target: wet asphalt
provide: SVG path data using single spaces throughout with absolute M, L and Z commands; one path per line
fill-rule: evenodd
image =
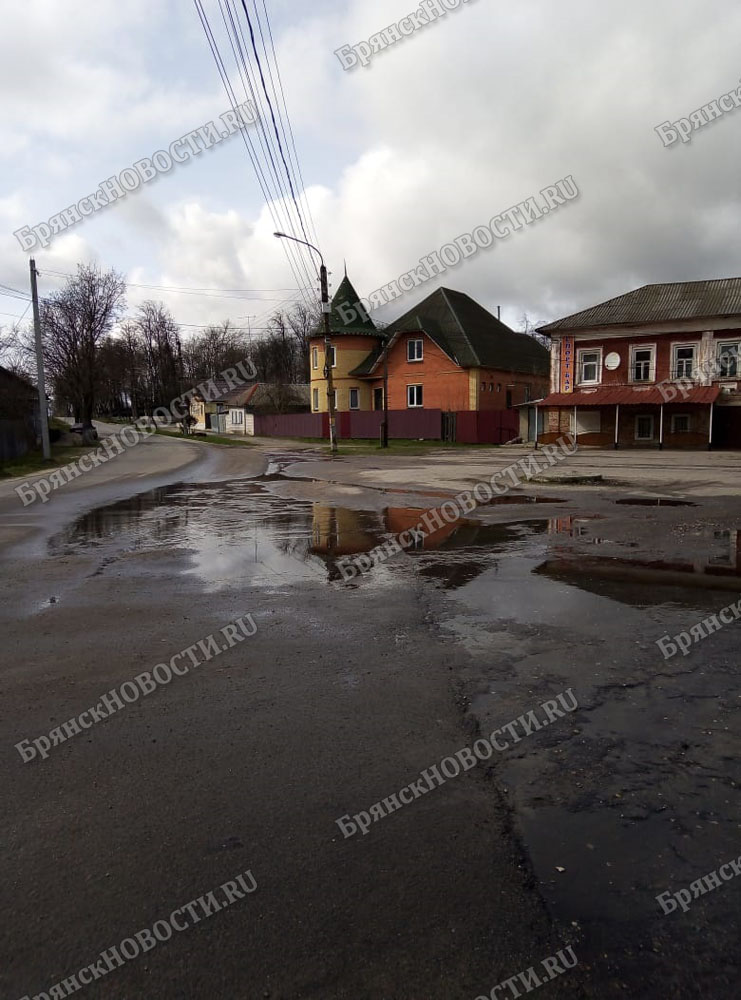
M 736 997 L 741 878 L 697 898 L 688 911 L 663 915 L 655 896 L 684 887 L 741 854 L 738 788 L 738 626 L 730 625 L 678 657 L 664 661 L 655 640 L 685 629 L 739 599 L 738 507 L 735 498 L 692 499 L 696 506 L 616 505 L 609 491 L 547 488 L 522 491 L 517 502 L 485 509 L 419 551 L 404 554 L 347 584 L 337 571 L 337 558 L 369 549 L 435 501 L 413 493 L 329 488 L 313 475 L 309 455 L 279 455 L 255 478 L 200 482 L 198 468 L 142 491 L 142 484 L 60 508 L 45 533 L 4 554 L 2 562 L 2 649 L 0 751 L 3 913 L 0 978 L 3 997 L 33 997 L 96 959 L 102 951 L 249 869 L 258 891 L 84 988 L 91 997 L 474 999 L 570 944 L 580 965 L 541 987 L 550 997 Z M 258 626 L 254 636 L 53 750 L 48 759 L 24 764 L 13 744 L 43 734 L 100 701 L 101 695 L 247 613 Z M 579 702 L 576 710 L 511 745 L 496 757 L 375 823 L 367 835 L 344 839 L 335 819 L 364 810 L 418 778 L 420 772 L 569 688 Z

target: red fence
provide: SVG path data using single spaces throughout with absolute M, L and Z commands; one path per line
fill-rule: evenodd
M 409 409 L 411 410 L 389 411 L 389 437 L 393 439 L 417 439 L 440 440 L 442 432 L 442 414 L 440 410 Z M 383 411 L 352 411 L 337 414 L 337 431 L 339 439 L 379 439 Z
M 459 411 L 455 414 L 456 442 L 464 444 L 503 444 L 519 435 L 519 417 L 515 410 L 480 412 Z M 304 413 L 303 414 L 255 415 L 255 435 L 262 436 L 304 438 L 329 438 L 328 414 Z M 442 410 L 409 409 L 389 411 L 389 438 L 394 439 L 411 439 L 442 440 L 443 414 Z M 338 439 L 379 439 L 383 411 L 352 411 L 338 413 L 336 419 Z
M 328 427 L 328 414 L 300 413 L 294 414 L 254 415 L 254 433 L 258 436 L 268 436 L 294 438 L 321 438 L 329 436 Z
M 505 409 L 494 411 L 461 411 L 456 414 L 456 443 L 473 444 L 503 444 L 519 436 L 520 432 L 518 411 Z

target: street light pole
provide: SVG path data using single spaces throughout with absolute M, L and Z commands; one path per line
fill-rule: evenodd
M 331 454 L 337 454 L 335 403 L 332 370 L 332 354 L 330 313 L 331 309 L 328 291 L 328 278 L 327 271 L 321 251 L 313 245 L 305 241 L 281 232 L 275 232 L 274 237 L 288 239 L 307 246 L 318 254 L 321 261 L 320 272 L 321 299 L 325 342 L 325 363 L 324 372 L 327 383 L 330 447 Z

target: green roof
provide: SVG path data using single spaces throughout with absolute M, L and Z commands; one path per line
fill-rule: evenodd
M 332 335 L 366 335 L 376 337 L 381 336 L 367 312 L 356 308 L 356 303 L 360 302 L 360 297 L 347 276 L 345 275 L 332 300 L 330 318 L 330 327 Z M 352 310 L 356 316 L 348 322 L 342 316 L 338 308 L 341 304 L 346 312 Z
M 492 368 L 543 376 L 548 376 L 550 369 L 550 352 L 530 336 L 512 330 L 466 294 L 441 287 L 388 326 L 384 332 L 390 336 L 407 332 L 422 331 L 462 368 Z M 369 375 L 381 354 L 377 349 L 350 374 Z

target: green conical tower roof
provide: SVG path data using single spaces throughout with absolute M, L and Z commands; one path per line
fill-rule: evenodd
M 335 335 L 366 335 L 376 337 L 382 336 L 379 332 L 365 309 L 355 305 L 360 301 L 360 297 L 349 279 L 345 274 L 332 300 L 330 318 L 330 325 L 331 333 Z M 347 318 L 354 314 L 352 319 L 343 318 L 343 312 Z M 343 307 L 342 312 L 338 309 L 338 305 Z

